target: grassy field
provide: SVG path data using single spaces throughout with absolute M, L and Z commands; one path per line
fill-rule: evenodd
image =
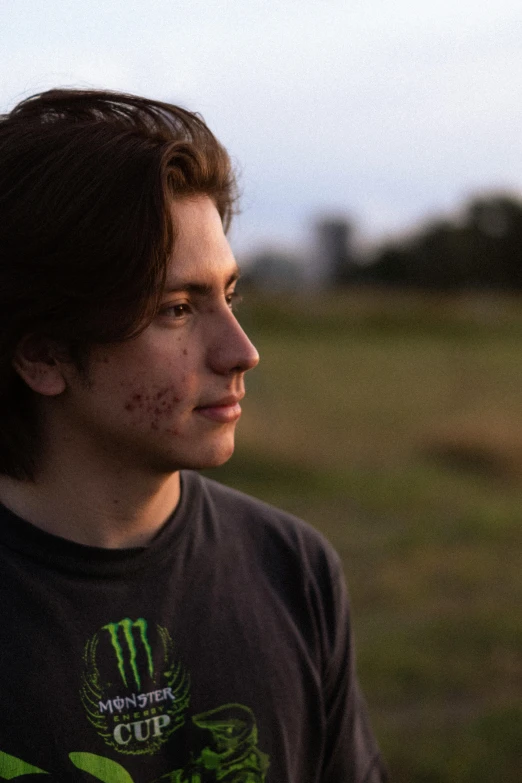
M 302 516 L 328 536 L 342 557 L 352 599 L 360 673 L 377 734 L 395 782 L 411 783 L 520 783 L 522 773 L 522 299 L 490 296 L 450 297 L 362 290 L 336 294 L 254 299 L 239 315 L 260 350 L 263 362 L 250 376 L 235 458 L 212 476 Z

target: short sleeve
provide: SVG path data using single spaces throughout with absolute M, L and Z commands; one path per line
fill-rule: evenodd
M 371 727 L 366 704 L 357 680 L 355 665 L 354 647 L 347 590 L 339 559 L 335 553 L 328 551 L 328 584 L 323 584 L 324 618 L 323 631 L 326 637 L 323 646 L 323 688 L 326 725 L 325 749 L 321 783 L 385 783 L 389 778 Z

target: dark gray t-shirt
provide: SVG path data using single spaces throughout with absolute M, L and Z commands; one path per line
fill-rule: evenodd
M 300 520 L 189 471 L 183 471 L 180 505 L 147 548 L 108 550 L 83 546 L 43 532 L 3 508 L 0 514 L 0 607 L 1 647 L 0 778 L 34 780 L 44 772 L 48 781 L 104 781 L 108 783 L 204 783 L 216 781 L 231 783 L 378 783 L 386 777 L 355 678 L 348 605 L 338 557 L 319 534 Z

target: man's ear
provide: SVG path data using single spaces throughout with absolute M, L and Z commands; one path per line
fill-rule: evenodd
M 23 338 L 17 347 L 13 361 L 13 367 L 19 375 L 33 391 L 46 396 L 56 396 L 62 393 L 66 387 L 66 381 L 62 369 L 62 363 L 59 359 L 59 352 L 56 343 L 44 337 L 30 335 Z

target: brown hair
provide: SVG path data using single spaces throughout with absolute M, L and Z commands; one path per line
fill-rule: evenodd
M 115 92 L 56 89 L 28 98 L 0 119 L 0 472 L 16 478 L 33 478 L 39 437 L 34 394 L 12 368 L 13 357 L 20 340 L 27 335 L 42 336 L 64 346 L 68 357 L 81 371 L 91 345 L 124 340 L 137 334 L 152 318 L 164 285 L 167 261 L 176 238 L 169 211 L 173 198 L 205 193 L 213 199 L 227 231 L 234 211 L 236 187 L 229 156 L 199 116 L 175 105 Z

